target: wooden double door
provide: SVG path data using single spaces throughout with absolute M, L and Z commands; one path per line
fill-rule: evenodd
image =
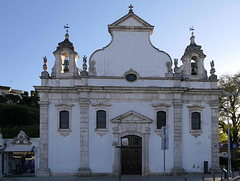
M 121 138 L 128 138 L 129 145 L 127 146 L 122 146 L 121 153 L 121 160 L 122 174 L 129 175 L 141 175 L 142 173 L 142 138 L 134 135 L 129 135 Z

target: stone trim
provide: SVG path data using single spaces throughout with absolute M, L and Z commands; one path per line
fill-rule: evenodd
M 183 168 L 182 167 L 182 105 L 181 100 L 174 100 L 173 105 L 174 113 L 174 144 L 174 159 L 172 173 L 175 174 L 182 174 L 185 172 Z
M 102 136 L 106 135 L 108 133 L 109 121 L 109 108 L 111 105 L 111 104 L 106 102 L 100 101 L 102 102 L 91 103 L 91 104 L 94 108 L 94 131 L 97 135 Z M 100 110 L 106 111 L 106 127 L 105 129 L 97 128 L 97 122 L 96 124 L 97 118 L 97 114 L 95 113 Z
M 140 114 L 133 111 L 128 111 L 127 113 L 120 115 L 110 121 L 113 123 L 113 135 L 115 139 L 112 143 L 113 146 L 120 145 L 121 145 L 121 138 L 128 135 L 134 135 L 138 136 L 142 138 L 142 175 L 144 176 L 149 175 L 150 171 L 149 164 L 149 143 L 150 125 L 152 122 L 152 120 Z M 113 167 L 113 175 L 117 173 L 118 173 L 120 162 L 119 164 L 119 159 L 120 153 L 119 149 L 115 149 L 114 155 L 115 157 Z
M 209 105 L 211 105 L 211 172 L 215 173 L 219 173 L 221 170 L 219 166 L 219 116 L 218 118 L 219 112 L 219 104 L 220 103 L 216 102 Z
M 55 104 L 55 107 L 57 107 L 57 121 L 58 127 L 57 125 L 58 129 L 57 131 L 61 136 L 65 137 L 69 135 L 72 131 L 71 130 L 72 114 L 72 107 L 75 105 L 73 104 Z M 61 111 L 64 111 L 65 110 L 69 112 L 69 129 L 60 129 L 60 117 L 59 115 Z
M 89 167 L 89 125 L 88 121 L 89 117 L 88 113 L 89 111 L 89 103 L 88 99 L 84 98 L 79 100 L 80 112 L 80 167 L 78 170 L 78 176 L 89 176 L 91 175 L 91 171 Z M 86 96 L 88 95 L 84 95 L 82 96 Z
M 39 153 L 39 167 L 37 170 L 37 176 L 50 176 L 50 170 L 48 167 L 48 134 L 49 130 L 48 123 L 48 116 L 49 112 L 48 111 L 49 101 L 39 101 L 40 109 L 40 141 L 39 146 L 40 144 Z
M 123 76 L 124 80 L 129 83 L 133 83 L 137 81 L 139 79 L 139 75 L 137 71 L 136 71 L 131 68 L 131 69 L 125 72 Z M 126 78 L 126 76 L 129 74 L 133 74 L 137 76 L 135 77 L 137 77 L 135 81 L 128 81 Z
M 203 119 L 202 121 L 203 114 L 203 110 L 205 107 L 205 106 L 198 104 L 193 104 L 191 105 L 187 105 L 187 107 L 189 110 L 189 133 L 196 138 L 197 138 L 199 135 L 200 137 L 203 132 L 202 125 L 203 127 Z M 201 129 L 197 130 L 192 129 L 192 116 L 191 116 L 193 112 L 197 112 L 200 113 L 200 128 Z
M 159 136 L 161 136 L 161 129 L 157 129 L 157 113 L 158 111 L 162 111 L 166 112 L 166 126 L 168 125 L 169 119 L 169 107 L 171 107 L 171 105 L 163 102 L 159 102 L 161 103 L 153 103 L 152 105 L 154 108 L 154 123 L 155 133 Z

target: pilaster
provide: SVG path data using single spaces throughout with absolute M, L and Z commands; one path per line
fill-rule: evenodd
M 219 102 L 217 101 L 215 101 L 210 103 L 211 109 L 211 156 L 212 154 L 211 163 L 211 172 L 215 173 L 220 172 L 221 172 L 221 170 L 219 166 L 219 118 Z
M 184 169 L 182 167 L 182 104 L 180 100 L 175 101 L 173 102 L 174 114 L 174 162 L 172 172 L 174 174 L 182 174 L 184 173 Z
M 37 176 L 50 176 L 50 170 L 48 167 L 48 108 L 49 102 L 47 101 L 41 101 L 39 102 L 40 108 L 40 142 L 39 146 L 40 144 L 39 152 L 40 150 L 39 158 L 40 162 L 39 163 L 39 167 L 37 170 Z
M 89 125 L 88 120 L 89 114 L 88 116 L 89 107 L 89 103 L 88 99 L 84 98 L 86 99 L 80 99 L 79 103 L 80 107 L 80 167 L 78 170 L 78 176 L 90 176 L 91 172 L 90 168 L 89 167 Z

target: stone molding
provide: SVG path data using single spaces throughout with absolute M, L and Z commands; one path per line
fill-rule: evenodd
M 109 121 L 109 108 L 111 105 L 111 104 L 105 101 L 99 101 L 97 102 L 92 102 L 91 104 L 94 108 L 94 129 L 95 127 L 94 131 L 97 135 L 101 136 L 101 137 L 107 134 L 108 133 Z M 98 111 L 101 110 L 106 111 L 106 128 L 102 129 L 103 128 L 97 128 L 96 118 L 97 118 L 96 112 Z
M 219 116 L 218 118 L 219 111 L 219 107 L 211 107 L 211 166 L 211 172 L 216 173 L 222 172 L 219 166 L 219 131 Z
M 55 104 L 55 107 L 57 107 L 57 121 L 58 127 L 57 125 L 58 129 L 57 131 L 61 136 L 65 137 L 67 136 L 71 133 L 72 117 L 72 107 L 74 107 L 74 104 L 70 104 L 60 103 L 59 104 Z M 62 111 L 65 110 L 69 112 L 69 129 L 60 129 L 60 120 L 59 113 Z
M 145 116 L 135 112 L 131 110 L 127 112 L 112 119 L 111 121 L 113 124 L 113 132 L 112 132 L 115 139 L 112 143 L 113 146 L 120 145 L 121 145 L 121 138 L 128 135 L 134 135 L 138 136 L 142 138 L 142 175 L 149 175 L 150 171 L 149 164 L 149 143 L 150 125 L 153 121 Z M 115 156 L 113 168 L 113 175 L 117 173 L 119 169 L 119 155 L 120 153 L 118 149 L 115 149 L 115 153 L 114 154 Z
M 79 99 L 80 113 L 80 167 L 78 170 L 78 176 L 89 176 L 91 175 L 91 171 L 89 167 L 89 121 L 89 113 L 88 115 L 89 109 L 89 100 L 86 98 L 81 98 Z M 83 97 L 88 96 L 88 94 L 82 94 Z
M 161 129 L 157 129 L 157 113 L 158 111 L 162 111 L 166 112 L 166 125 L 168 125 L 169 119 L 169 109 L 171 106 L 172 105 L 164 102 L 155 102 L 157 103 L 152 103 L 152 107 L 154 107 L 154 119 L 155 117 L 154 123 L 155 133 L 159 136 L 161 136 Z
M 39 167 L 37 170 L 37 176 L 50 176 L 50 170 L 48 167 L 48 129 L 48 109 L 49 101 L 39 101 L 40 109 L 40 141 L 39 146 L 40 144 L 39 153 Z
M 182 166 L 182 105 L 183 105 L 181 101 L 182 100 L 174 99 L 173 102 L 174 121 L 174 159 L 172 173 L 175 174 L 183 174 L 184 172 L 184 170 Z
M 202 115 L 203 117 L 203 110 L 205 107 L 204 105 L 198 104 L 194 104 L 190 105 L 187 105 L 187 107 L 189 110 L 189 133 L 196 138 L 197 138 L 199 135 L 200 137 L 203 132 L 202 128 L 203 124 Z M 197 130 L 192 129 L 192 120 L 191 115 L 193 112 L 197 112 L 200 113 L 200 128 L 201 129 Z

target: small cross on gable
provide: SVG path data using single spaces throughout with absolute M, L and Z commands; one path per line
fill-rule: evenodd
M 133 8 L 132 4 L 130 4 L 129 7 L 129 12 L 133 12 L 132 8 Z

